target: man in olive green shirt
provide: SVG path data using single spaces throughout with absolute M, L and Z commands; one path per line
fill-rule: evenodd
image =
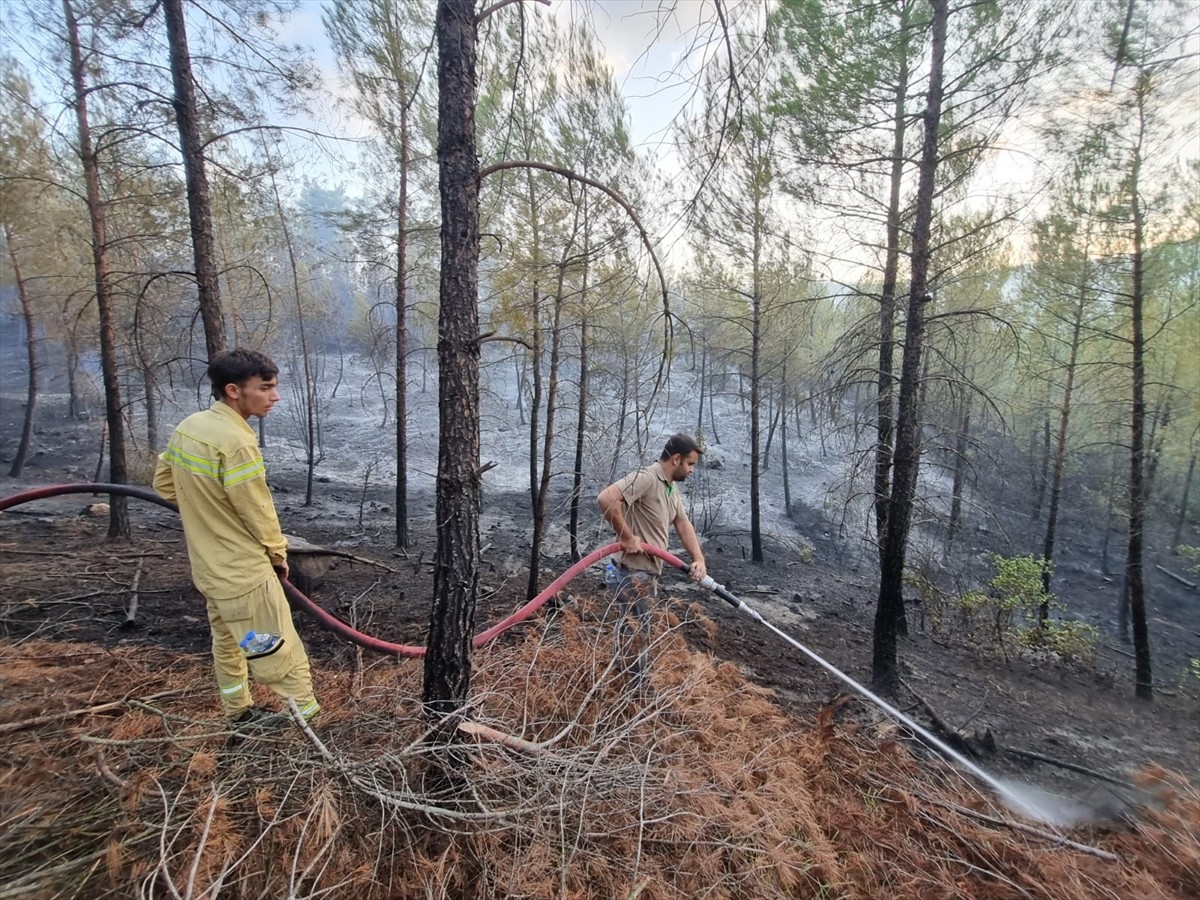
M 249 416 L 265 417 L 278 401 L 278 367 L 263 353 L 240 348 L 215 354 L 208 368 L 215 400 L 210 408 L 187 417 L 175 430 L 164 453 L 159 456 L 153 484 L 157 494 L 179 505 L 194 583 L 207 600 L 217 684 L 225 715 L 237 724 L 269 719 L 270 713 L 253 706 L 248 674 L 284 700 L 294 697 L 305 719 L 311 719 L 320 709 L 314 695 L 308 658 L 293 621 L 277 574 L 288 575 L 287 543 L 280 527 L 256 435 L 248 423 Z M 261 652 L 246 654 L 238 644 L 251 632 L 280 637 Z
M 631 473 L 603 490 L 597 498 L 603 517 L 613 528 L 623 550 L 608 568 L 606 580 L 609 591 L 622 606 L 635 614 L 643 642 L 649 640 L 649 601 L 657 598 L 657 583 L 663 564 L 661 560 L 644 552 L 641 545 L 648 543 L 663 549 L 667 548 L 669 526 L 673 525 L 692 562 L 688 576 L 699 583 L 706 575 L 706 563 L 695 531 L 684 509 L 677 485 L 692 473 L 702 452 L 696 441 L 686 434 L 676 434 L 668 440 L 657 462 Z M 636 686 L 645 685 L 649 647 L 644 646 L 627 667 Z M 623 613 L 617 635 L 619 652 L 625 657 L 632 651 L 631 631 Z

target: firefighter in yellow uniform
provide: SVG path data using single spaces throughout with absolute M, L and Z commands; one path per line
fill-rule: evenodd
M 241 348 L 214 354 L 208 369 L 215 401 L 209 409 L 191 415 L 178 425 L 157 465 L 153 485 L 158 495 L 179 504 L 194 582 L 207 601 L 217 685 L 225 715 L 238 725 L 265 722 L 282 725 L 282 717 L 252 705 L 248 674 L 283 699 L 294 698 L 305 719 L 311 719 L 321 709 L 314 696 L 309 662 L 276 573 L 288 575 L 287 542 L 281 531 L 258 442 L 248 418 L 266 416 L 278 400 L 278 368 L 265 354 Z M 239 645 L 250 631 L 282 637 L 269 651 L 248 656 Z

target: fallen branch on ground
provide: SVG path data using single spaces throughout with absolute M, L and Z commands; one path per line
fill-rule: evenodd
M 143 698 L 126 698 L 88 707 L 39 716 L 15 722 L 0 724 L 0 734 L 11 733 L 25 728 L 37 726 L 75 717 L 105 712 L 116 709 L 128 704 L 133 699 L 139 699 L 145 702 L 183 693 L 184 689 L 175 689 L 157 693 Z
M 1170 578 L 1191 589 L 1195 590 L 1198 586 L 1196 582 L 1190 581 L 1183 577 L 1161 566 L 1156 564 L 1155 568 Z
M 135 573 L 133 577 L 130 589 L 130 598 L 126 613 L 124 628 L 131 628 L 135 626 L 139 600 L 139 587 L 143 572 L 145 557 L 139 559 Z
M 1119 858 L 1114 854 L 1096 847 L 1073 841 L 1060 835 L 1019 822 L 990 816 L 958 805 L 942 801 L 914 792 L 913 796 L 924 802 L 947 809 L 964 816 L 994 825 L 1015 829 L 1050 842 L 1112 862 L 1119 862 Z
M 1082 774 L 1122 787 L 1132 789 L 1136 787 L 1130 783 L 1080 765 L 1060 760 L 1034 752 L 995 744 L 997 750 L 1017 757 L 1037 761 Z
M 958 731 L 950 727 L 941 717 L 928 701 L 927 701 L 907 684 L 904 680 L 900 678 L 900 684 L 907 690 L 926 712 L 935 731 L 952 747 L 960 752 L 973 757 L 977 755 Z

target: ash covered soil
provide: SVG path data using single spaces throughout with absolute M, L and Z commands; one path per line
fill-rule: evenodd
M 1200 655 L 1200 617 L 1195 592 L 1158 583 L 1148 599 L 1158 688 L 1153 704 L 1134 700 L 1129 648 L 1118 641 L 1106 614 L 1103 644 L 1091 665 L 1069 664 L 1052 657 L 1003 659 L 970 643 L 964 625 L 948 614 L 936 631 L 917 603 L 909 606 L 910 630 L 900 649 L 905 690 L 899 705 L 925 725 L 936 715 L 948 730 L 962 735 L 987 769 L 1020 777 L 1101 809 L 1111 808 L 1119 788 L 1088 775 L 991 748 L 993 744 L 1038 754 L 1125 781 L 1150 763 L 1200 777 L 1199 679 L 1187 672 L 1188 657 Z M 93 499 L 77 495 L 38 501 L 0 515 L 3 639 L 14 642 L 27 638 L 157 646 L 203 656 L 209 651 L 203 601 L 191 585 L 178 517 L 168 511 L 131 499 L 135 538 L 131 544 L 106 541 L 107 516 L 86 509 Z M 305 478 L 296 449 L 281 422 L 266 447 L 270 478 L 285 531 L 315 544 L 375 560 L 388 568 L 338 558 L 311 597 L 369 634 L 400 643 L 423 643 L 428 627 L 434 549 L 432 473 L 417 466 L 410 490 L 411 546 L 394 550 L 393 493 L 380 449 L 388 437 L 377 412 L 361 407 L 343 412 L 355 429 L 327 428 L 342 441 L 319 468 L 312 506 L 304 506 Z M 828 487 L 793 485 L 793 521 L 779 514 L 778 483 L 768 479 L 770 526 L 762 565 L 750 562 L 750 536 L 740 523 L 744 476 L 730 436 L 708 457 L 722 468 L 705 470 L 705 512 L 718 508 L 703 540 L 711 574 L 780 628 L 862 683 L 868 681 L 876 585 L 868 559 L 834 538 L 837 528 L 812 500 Z M 503 461 L 485 476 L 478 631 L 522 605 L 526 598 L 530 525 L 524 431 L 493 398 L 483 458 Z M 694 647 L 738 664 L 753 680 L 773 690 L 788 713 L 805 724 L 846 687 L 775 635 L 670 571 L 663 582 L 671 603 L 700 604 L 715 627 L 684 625 Z M 3 480 L 4 496 L 27 487 L 92 478 L 100 425 L 67 419 L 61 394 L 42 398 L 35 454 L 19 481 Z M 1096 609 L 1090 595 L 1113 588 L 1091 562 L 1099 536 L 1068 528 L 1063 568 L 1072 572 L 1064 598 L 1072 607 Z M 549 503 L 552 518 L 538 582 L 542 587 L 570 565 L 565 529 L 567 499 L 564 479 Z M 320 672 L 353 666 L 356 649 L 297 613 L 297 623 Z M 578 599 L 603 604 L 602 572 L 598 566 L 584 573 L 541 612 L 498 640 L 515 640 L 544 624 L 555 608 Z M 0 404 L 0 451 L 7 469 L 16 445 L 22 406 L 9 391 Z M 587 487 L 585 550 L 610 542 Z M 435 459 L 436 438 L 416 426 L 412 445 Z M 415 422 L 437 422 L 429 396 L 417 400 Z M 136 578 L 139 601 L 136 620 L 127 624 L 127 604 Z M 831 464 L 813 452 L 808 459 L 810 473 Z M 700 517 L 697 487 L 689 482 L 693 519 Z M 668 420 L 664 434 L 682 427 Z

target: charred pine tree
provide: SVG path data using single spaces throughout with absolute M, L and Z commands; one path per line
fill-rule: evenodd
M 183 0 L 162 0 L 174 92 L 173 107 L 179 134 L 186 188 L 200 316 L 204 327 L 207 353 L 209 357 L 226 347 L 225 322 L 221 302 L 214 236 L 204 155 L 204 145 L 200 135 L 190 53 L 188 45 Z
M 906 157 L 904 149 L 908 120 L 906 108 L 909 76 L 908 55 L 908 19 L 909 3 L 903 1 L 899 6 L 900 49 L 896 82 L 892 132 L 893 142 L 890 164 L 890 180 L 887 216 L 886 251 L 879 311 L 879 350 L 877 379 L 875 472 L 874 479 L 876 537 L 882 554 L 891 495 L 890 489 L 894 431 L 894 361 L 896 290 L 899 266 L 901 223 L 901 193 Z
M 17 451 L 9 471 L 10 477 L 16 478 L 20 476 L 27 459 L 32 439 L 34 415 L 38 392 L 38 368 L 36 323 L 29 294 L 28 284 L 23 275 L 11 225 L 5 222 L 4 236 L 16 284 L 18 299 L 26 332 L 26 354 L 28 370 L 27 399 L 23 420 L 22 432 Z
M 436 500 L 437 542 L 434 573 L 434 590 L 422 698 L 429 715 L 439 718 L 462 707 L 467 698 L 471 673 L 471 654 L 479 564 L 479 519 L 481 502 L 479 378 L 480 342 L 478 311 L 479 220 L 478 215 L 479 173 L 475 129 L 476 53 L 477 22 L 473 0 L 439 0 L 436 17 L 438 51 L 438 158 L 441 223 L 441 256 L 438 352 L 439 368 L 439 455 Z
M 932 213 L 938 154 L 938 133 L 943 97 L 943 68 L 948 26 L 948 0 L 932 0 L 932 26 L 929 85 L 926 108 L 923 113 L 924 129 L 912 243 L 912 261 L 893 464 L 893 484 L 882 551 L 880 583 L 873 635 L 873 685 L 877 691 L 894 696 L 900 687 L 896 647 L 903 617 L 903 574 L 913 499 L 919 467 L 919 405 L 921 362 L 925 325 L 925 308 L 931 297 L 928 292 L 928 273 L 930 261 Z
M 101 192 L 98 155 L 91 134 L 88 106 L 89 88 L 86 77 L 87 69 L 79 33 L 78 20 L 70 0 L 62 0 L 70 58 L 70 71 L 78 133 L 77 152 L 85 178 L 86 202 L 91 230 L 96 303 L 99 322 L 102 380 L 104 387 L 108 438 L 110 481 L 121 485 L 128 482 L 123 411 L 117 359 L 115 317 L 110 272 L 105 207 Z M 131 533 L 126 496 L 113 494 L 110 499 L 110 517 L 108 535 L 109 539 L 128 539 Z
M 1042 553 L 1044 564 L 1042 571 L 1043 590 L 1046 596 L 1038 608 L 1038 625 L 1043 628 L 1049 613 L 1049 596 L 1051 585 L 1051 567 L 1055 550 L 1056 532 L 1063 485 L 1067 447 L 1067 434 L 1069 426 L 1079 348 L 1081 340 L 1087 281 L 1085 276 L 1080 287 L 1080 295 L 1073 311 L 1071 339 L 1068 350 L 1068 356 L 1050 484 L 1050 499 Z
M 528 600 L 537 595 L 541 548 L 545 533 L 547 504 L 552 473 L 554 432 L 558 398 L 558 386 L 562 337 L 562 317 L 564 301 L 565 277 L 574 240 L 573 234 L 564 249 L 558 267 L 556 294 L 554 300 L 550 341 L 550 355 L 545 394 L 546 407 L 545 426 L 542 444 L 542 458 L 540 476 L 535 489 L 533 515 L 533 533 L 531 543 L 530 569 L 527 590 Z
M 588 370 L 589 334 L 589 323 L 585 309 L 580 322 L 579 351 L 580 355 L 579 360 L 580 370 L 576 412 L 577 420 L 569 526 L 570 552 L 573 561 L 578 561 L 582 556 L 579 540 L 579 524 L 582 493 L 583 461 L 586 433 L 586 412 L 589 399 L 589 374 Z M 585 266 L 584 283 L 584 294 L 587 289 L 587 277 Z
M 1149 701 L 1153 696 L 1151 659 L 1145 601 L 1143 552 L 1145 519 L 1145 400 L 1144 265 L 1145 213 L 1142 203 L 1140 179 L 1145 127 L 1145 100 L 1150 88 L 1150 74 L 1141 71 L 1135 91 L 1139 123 L 1138 141 L 1134 150 L 1129 180 L 1129 194 L 1132 223 L 1132 269 L 1130 301 L 1130 315 L 1132 332 L 1131 361 L 1132 386 L 1129 500 L 1129 526 L 1126 571 L 1135 655 L 1135 695 Z
M 967 455 L 970 444 L 971 400 L 968 390 L 964 389 L 960 392 L 958 404 L 954 452 L 952 483 L 952 498 L 946 545 L 947 556 L 961 526 L 963 496 L 965 489 L 967 466 Z
M 589 265 L 591 254 L 590 231 L 590 220 L 588 212 L 588 192 L 585 187 L 581 196 L 583 223 L 583 243 L 581 289 L 579 304 L 580 316 L 579 351 L 579 376 L 576 415 L 577 416 L 569 526 L 570 553 L 573 561 L 578 561 L 582 556 L 579 541 L 579 523 L 582 494 L 583 462 L 586 432 L 586 413 L 589 400 Z
M 396 472 L 395 504 L 396 547 L 403 548 L 409 545 L 407 505 L 407 452 L 408 448 L 407 429 L 407 367 L 408 337 L 407 320 L 408 178 L 410 146 L 410 106 L 406 102 L 400 110 L 399 189 L 397 219 L 397 247 L 395 364 Z
M 1196 456 L 1194 452 L 1190 458 L 1179 505 L 1177 518 L 1175 523 L 1171 545 L 1174 553 L 1178 555 L 1182 531 L 1186 516 L 1188 503 L 1196 467 Z
M 1036 484 L 1036 494 L 1034 506 L 1030 518 L 1034 521 L 1040 518 L 1049 482 L 1052 431 L 1050 418 L 1047 414 L 1043 421 L 1041 455 L 1039 473 Z M 1036 437 L 1033 446 L 1037 446 Z

